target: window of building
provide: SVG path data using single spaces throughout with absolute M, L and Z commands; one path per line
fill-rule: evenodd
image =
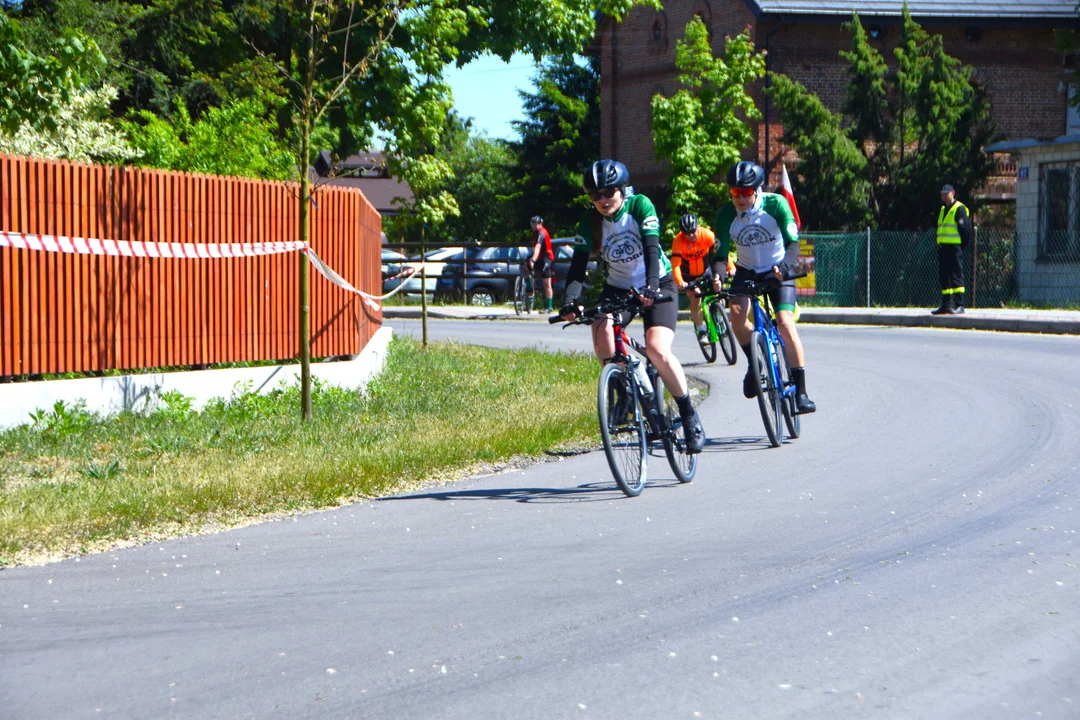
M 1045 163 L 1040 166 L 1040 225 L 1038 255 L 1039 260 L 1080 261 L 1080 162 L 1065 163 Z
M 1068 83 L 1068 97 L 1067 120 L 1065 135 L 1069 135 L 1080 134 L 1080 107 L 1077 103 L 1076 98 L 1077 89 L 1076 80 L 1071 77 Z

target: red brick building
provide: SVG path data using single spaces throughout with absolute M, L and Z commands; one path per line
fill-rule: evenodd
M 600 54 L 602 111 L 601 156 L 618 158 L 628 165 L 637 188 L 663 197 L 668 171 L 652 152 L 651 99 L 657 92 L 671 96 L 677 89 L 674 47 L 695 14 L 701 17 L 710 31 L 714 53 L 723 53 L 725 38 L 749 27 L 756 46 L 767 50 L 768 70 L 785 74 L 818 95 L 831 110 L 839 112 L 846 91 L 847 65 L 838 52 L 850 48 L 850 34 L 841 27 L 856 9 L 878 52 L 893 66 L 903 0 L 668 0 L 661 11 L 639 7 L 620 23 L 601 17 L 594 49 Z M 1067 104 L 1071 66 L 1055 47 L 1054 27 L 1077 27 L 1076 0 L 1031 0 L 955 2 L 936 0 L 907 0 L 910 13 L 929 33 L 942 35 L 946 52 L 976 69 L 976 80 L 990 84 L 994 115 L 1007 137 L 1049 140 L 1068 133 L 1070 115 Z M 777 173 L 784 152 L 781 120 L 761 92 L 762 83 L 755 88 L 754 97 L 765 118 L 756 124 L 757 144 L 746 153 Z M 1014 174 L 1006 163 L 999 178 L 989 184 L 986 195 L 995 199 L 1011 199 L 1015 192 Z

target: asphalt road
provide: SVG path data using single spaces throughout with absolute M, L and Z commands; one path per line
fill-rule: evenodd
M 5 718 L 899 718 L 1079 718 L 1080 706 L 1080 554 L 1076 545 L 1080 420 L 1080 338 L 930 330 L 810 326 L 803 329 L 817 414 L 804 420 L 802 439 L 768 449 L 755 404 L 739 395 L 742 367 L 693 366 L 713 387 L 701 410 L 710 441 L 694 484 L 676 484 L 661 455 L 649 464 L 653 481 L 636 500 L 618 493 L 601 451 L 379 501 L 223 533 L 0 573 L 0 717 Z M 532 323 L 433 321 L 433 338 L 586 349 L 588 333 Z M 688 329 L 680 328 L 679 354 L 695 359 Z M 419 321 L 396 321 L 395 331 L 415 332 Z

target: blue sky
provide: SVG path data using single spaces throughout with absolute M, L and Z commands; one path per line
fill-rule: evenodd
M 472 117 L 474 130 L 486 132 L 491 138 L 518 139 L 509 121 L 523 119 L 521 101 L 517 89 L 532 90 L 531 78 L 535 75 L 535 68 L 531 56 L 516 53 L 507 64 L 497 57 L 485 56 L 473 61 L 461 69 L 449 68 L 445 76 L 452 89 L 456 109 L 463 117 Z

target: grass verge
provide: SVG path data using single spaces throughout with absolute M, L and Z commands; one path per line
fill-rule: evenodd
M 318 386 L 314 394 L 314 420 L 306 425 L 298 418 L 299 390 L 294 387 L 259 396 L 244 390 L 195 412 L 185 396 L 165 393 L 161 409 L 147 415 L 126 414 L 105 418 L 63 404 L 37 415 L 34 423 L 0 433 L 0 566 L 36 562 L 158 538 L 239 525 L 268 515 L 334 506 L 355 499 L 384 495 L 420 481 L 519 456 L 540 456 L 545 450 L 596 442 L 595 387 L 599 367 L 592 356 L 492 349 L 452 344 L 434 344 L 426 352 L 412 339 L 394 339 L 385 369 L 365 394 Z

